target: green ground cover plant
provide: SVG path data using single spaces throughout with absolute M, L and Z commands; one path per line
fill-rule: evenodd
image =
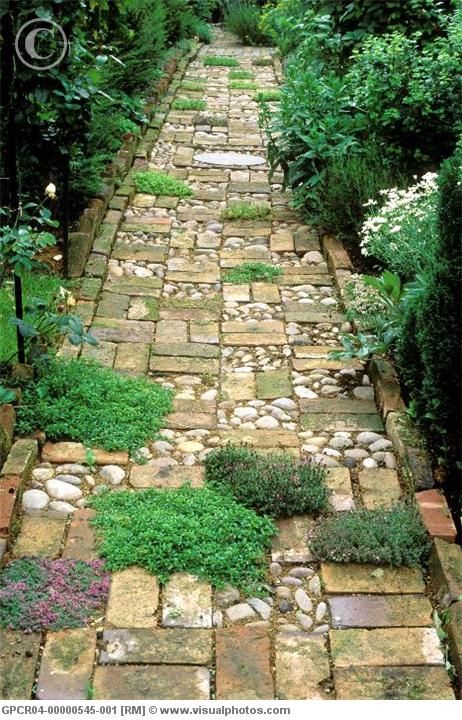
M 368 563 L 376 565 L 409 566 L 419 566 L 425 561 L 430 547 L 427 532 L 422 522 L 417 507 L 398 504 L 390 509 L 359 509 L 320 519 L 315 529 L 314 535 L 310 540 L 310 548 L 318 560 L 348 563 Z
M 273 517 L 281 517 L 307 513 L 318 514 L 328 509 L 329 491 L 324 482 L 325 470 L 308 462 L 302 462 L 287 453 L 279 452 L 263 454 L 245 447 L 227 446 L 210 452 L 205 460 L 207 486 L 215 490 L 234 497 L 237 501 L 261 514 Z
M 148 489 L 143 491 L 110 493 L 92 498 L 90 505 L 97 510 L 93 523 L 96 530 L 99 552 L 112 572 L 134 565 L 142 566 L 165 584 L 172 573 L 184 572 L 193 574 L 217 587 L 228 583 L 248 591 L 253 591 L 265 578 L 265 554 L 276 531 L 271 521 L 240 505 L 231 498 L 207 488 L 194 489 L 186 485 L 179 489 L 171 490 Z
M 247 262 L 233 268 L 225 272 L 223 276 L 223 282 L 238 284 L 240 283 L 244 284 L 261 281 L 264 282 L 272 282 L 282 274 L 282 268 L 259 262 Z
M 269 38 L 262 28 L 260 23 L 261 17 L 261 9 L 255 3 L 250 0 L 232 0 L 225 6 L 224 17 L 224 22 L 226 29 L 238 36 L 242 43 L 248 45 L 262 45 L 269 44 Z
M 81 442 L 88 446 L 104 448 L 108 450 L 129 450 L 133 452 L 154 438 L 161 427 L 163 418 L 171 409 L 171 393 L 157 384 L 138 378 L 125 377 L 91 362 L 79 360 L 49 360 L 37 365 L 37 377 L 35 381 L 27 384 L 23 391 L 23 400 L 18 410 L 17 430 L 21 434 L 28 434 L 39 429 L 45 432 L 50 440 L 72 440 Z
M 205 81 L 192 81 L 184 80 L 180 85 L 180 89 L 188 91 L 194 91 L 203 92 L 205 89 Z
M 272 66 L 273 64 L 273 59 L 270 57 L 259 57 L 261 58 L 257 58 L 253 59 L 252 64 L 255 66 L 265 67 Z
M 206 101 L 202 100 L 189 98 L 185 98 L 181 97 L 174 100 L 171 107 L 175 110 L 184 111 L 197 111 L 195 110 L 204 111 L 207 105 Z
M 204 65 L 207 66 L 239 67 L 239 62 L 234 58 L 230 56 L 207 56 L 204 60 Z
M 10 630 L 21 630 L 29 632 L 53 631 L 86 626 L 99 613 L 103 612 L 109 589 L 110 577 L 105 570 L 103 562 L 99 560 L 87 562 L 69 559 L 46 559 L 24 558 L 10 562 L 0 574 L 0 627 Z
M 270 216 L 271 212 L 270 206 L 266 204 L 252 202 L 238 201 L 232 201 L 222 213 L 220 217 L 224 220 L 232 221 L 241 220 L 257 220 L 264 219 Z
M 255 83 L 243 80 L 234 80 L 236 81 L 231 81 L 229 86 L 232 91 L 234 89 L 239 90 L 253 90 L 257 89 Z
M 205 114 L 199 116 L 197 123 L 199 125 L 208 125 L 218 127 L 226 127 L 228 124 L 228 117 L 220 115 Z
M 264 102 L 279 102 L 281 99 L 281 95 L 280 91 L 275 89 L 276 90 L 262 90 L 256 93 L 255 97 L 256 101 L 261 103 Z
M 254 78 L 254 74 L 250 71 L 239 69 L 241 70 L 231 70 L 229 73 L 229 79 L 232 80 L 253 80 Z
M 173 196 L 182 198 L 192 196 L 192 191 L 187 184 L 165 173 L 154 171 L 146 171 L 142 172 L 134 173 L 133 178 L 137 192 L 155 195 L 162 195 Z

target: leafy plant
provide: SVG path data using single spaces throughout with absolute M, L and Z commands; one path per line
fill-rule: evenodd
M 51 560 L 47 559 L 26 558 L 12 561 L 0 574 L 0 627 L 12 630 L 22 630 L 30 632 L 67 629 L 86 626 L 94 618 L 96 613 L 103 610 L 109 590 L 110 578 L 100 560 L 87 562 L 68 559 Z
M 242 43 L 249 45 L 262 45 L 269 44 L 269 38 L 262 28 L 260 23 L 261 15 L 261 10 L 255 3 L 250 0 L 231 0 L 226 6 L 224 13 L 224 23 L 226 28 L 231 32 L 238 36 Z
M 361 509 L 340 513 L 335 516 L 320 519 L 310 540 L 310 548 L 318 560 L 349 563 L 368 563 L 376 565 L 409 566 L 419 566 L 426 560 L 430 547 L 428 536 L 417 509 L 403 504 L 398 504 L 390 509 Z
M 265 553 L 276 530 L 270 520 L 258 517 L 254 512 L 243 507 L 233 500 L 207 488 L 193 489 L 186 485 L 179 489 L 169 490 L 148 489 L 143 491 L 110 493 L 92 498 L 90 504 L 97 511 L 93 523 L 97 534 L 99 550 L 110 570 L 115 571 L 134 565 L 144 567 L 165 584 L 172 573 L 181 572 L 190 573 L 218 587 L 228 583 L 249 591 L 265 579 Z
M 41 428 L 51 440 L 67 439 L 81 442 L 88 446 L 102 447 L 108 450 L 135 450 L 154 438 L 162 423 L 163 416 L 171 410 L 171 392 L 144 379 L 127 377 L 117 374 L 94 363 L 75 360 L 48 360 L 37 365 L 38 379 L 24 388 L 23 401 L 18 411 L 17 431 L 26 435 Z
M 145 171 L 134 173 L 133 178 L 137 192 L 155 195 L 163 195 L 179 197 L 183 198 L 192 195 L 192 189 L 185 183 L 172 176 L 165 173 L 154 171 Z
M 16 393 L 13 391 L 0 385 L 0 405 L 4 404 L 8 404 L 15 401 L 16 399 Z
M 207 66 L 239 67 L 239 62 L 234 58 L 230 56 L 209 56 L 204 57 L 204 65 Z
M 185 111 L 192 111 L 197 110 L 204 111 L 207 105 L 205 100 L 201 100 L 189 98 L 178 98 L 173 101 L 172 105 L 172 109 L 176 110 Z
M 308 513 L 317 514 L 326 510 L 328 506 L 329 491 L 324 483 L 325 470 L 308 462 L 298 460 L 288 453 L 281 452 L 262 454 L 248 448 L 235 446 L 228 446 L 210 452 L 205 459 L 206 481 L 210 488 L 234 497 L 237 501 L 261 514 L 277 517 Z
M 246 262 L 225 272 L 223 276 L 223 282 L 239 284 L 240 283 L 244 284 L 248 283 L 261 281 L 266 282 L 272 282 L 282 274 L 282 268 L 259 262 Z
M 264 219 L 270 216 L 271 212 L 271 209 L 269 205 L 260 203 L 239 201 L 232 201 L 226 209 L 221 213 L 221 219 L 230 221 L 245 220 L 257 220 Z

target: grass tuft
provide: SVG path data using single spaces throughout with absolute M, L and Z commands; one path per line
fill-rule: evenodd
M 163 195 L 179 197 L 183 198 L 192 195 L 192 190 L 183 182 L 165 173 L 152 171 L 134 173 L 133 178 L 137 192 L 155 195 Z
M 254 74 L 250 71 L 240 69 L 238 70 L 231 70 L 229 73 L 229 79 L 232 80 L 241 80 L 239 79 L 253 80 L 254 78 Z
M 279 90 L 264 90 L 256 93 L 255 98 L 256 102 L 279 102 L 281 98 Z
M 244 284 L 261 281 L 266 282 L 271 282 L 282 274 L 282 268 L 273 266 L 259 262 L 246 262 L 227 271 L 223 276 L 223 282 L 238 284 Z
M 207 56 L 204 60 L 204 66 L 215 66 L 220 67 L 218 66 L 229 67 L 239 67 L 239 62 L 235 58 L 228 56 Z
M 202 100 L 181 97 L 174 100 L 171 107 L 175 110 L 186 111 L 197 111 L 195 110 L 204 111 L 206 108 L 206 101 Z
M 229 205 L 221 214 L 221 219 L 230 221 L 243 220 L 258 220 L 268 218 L 271 214 L 271 209 L 269 205 L 265 204 L 251 202 L 237 201 L 232 201 Z
M 229 85 L 230 89 L 239 90 L 256 90 L 256 86 L 253 82 L 242 80 L 234 80 L 236 81 L 231 81 Z

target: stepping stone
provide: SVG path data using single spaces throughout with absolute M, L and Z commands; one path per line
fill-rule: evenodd
M 47 442 L 42 450 L 42 461 L 58 464 L 77 463 L 85 463 L 87 456 L 87 449 L 83 444 L 74 442 L 61 442 L 55 443 Z M 92 448 L 95 458 L 96 465 L 120 465 L 125 466 L 129 463 L 128 453 L 124 451 L 107 451 L 96 448 Z
M 86 628 L 84 629 L 76 629 L 47 633 L 44 651 L 41 662 L 37 686 L 37 700 L 86 700 L 88 686 L 92 675 L 96 648 L 96 630 Z
M 199 581 L 195 576 L 184 573 L 178 573 L 171 576 L 163 591 L 162 624 L 167 627 L 208 628 L 212 627 L 212 597 L 211 586 L 207 583 Z
M 283 333 L 276 333 L 252 332 L 248 333 L 244 332 L 232 333 L 224 334 L 222 338 L 222 346 L 250 346 L 254 347 L 259 346 L 267 346 L 271 345 L 278 346 L 287 344 L 287 336 Z
M 329 607 L 335 628 L 368 628 L 407 627 L 412 626 L 423 627 L 432 625 L 432 605 L 426 596 L 399 595 L 385 595 L 383 596 L 342 596 L 329 598 Z
M 359 471 L 359 482 L 364 506 L 369 509 L 374 509 L 380 507 L 391 507 L 398 501 L 401 496 L 401 489 L 397 473 L 395 470 L 380 468 L 364 469 Z
M 294 252 L 294 240 L 293 233 L 288 230 L 280 230 L 275 233 L 271 235 L 270 242 L 270 247 L 272 252 Z
M 274 370 L 276 371 L 260 372 L 256 373 L 256 377 L 257 399 L 273 399 L 285 397 L 290 397 L 292 393 L 292 385 L 288 370 Z
M 95 673 L 94 684 L 95 698 L 107 700 L 166 700 L 170 701 L 181 700 L 208 700 L 210 696 L 210 674 L 208 669 L 204 667 L 184 666 L 180 665 L 124 666 L 110 666 L 97 666 Z
M 165 629 L 160 628 L 153 630 L 128 629 L 106 630 L 103 634 L 103 648 L 100 654 L 99 663 L 104 664 L 128 664 L 132 665 L 163 664 L 208 665 L 212 660 L 212 634 L 210 630 L 177 628 Z
M 29 700 L 35 683 L 36 666 L 41 642 L 41 633 L 26 634 L 22 632 L 0 630 L 0 697 L 2 701 L 11 700 Z
M 55 518 L 44 516 L 35 517 L 25 515 L 22 520 L 21 529 L 18 537 L 13 547 L 13 553 L 16 558 L 27 557 L 54 558 L 58 557 L 63 539 L 66 523 L 66 519 L 62 518 Z
M 336 669 L 334 675 L 336 694 L 338 700 L 454 700 L 454 694 L 446 670 L 440 667 L 423 666 L 419 667 L 379 667 Z
M 84 508 L 76 510 L 72 517 L 63 553 L 63 557 L 71 559 L 84 560 L 93 560 L 98 558 L 98 553 L 96 552 L 94 531 L 89 522 L 97 513 L 93 510 Z
M 229 302 L 250 302 L 250 290 L 249 285 L 245 284 L 237 285 L 229 285 L 223 284 L 223 297 L 224 301 Z
M 355 506 L 349 470 L 344 467 L 328 468 L 325 481 L 326 486 L 333 492 L 329 499 L 331 505 L 335 511 L 339 512 L 353 509 Z
M 246 167 L 259 165 L 263 165 L 267 162 L 264 157 L 234 152 L 230 151 L 231 152 L 210 152 L 196 153 L 194 156 L 194 161 L 203 163 L 214 166 L 222 166 L 227 168 L 236 167 Z
M 221 392 L 224 400 L 250 400 L 256 398 L 256 388 L 255 373 L 226 373 L 222 376 L 221 387 Z
M 278 529 L 278 533 L 273 539 L 271 557 L 273 562 L 292 563 L 302 563 L 309 562 L 313 559 L 308 544 L 308 537 L 313 528 L 314 522 L 312 516 L 296 516 L 289 518 L 284 518 L 276 520 L 276 525 Z
M 266 700 L 273 699 L 273 685 L 270 660 L 271 654 L 269 635 L 266 627 L 239 626 L 216 631 L 216 684 L 218 700 Z
M 117 345 L 111 342 L 107 342 L 100 340 L 98 346 L 94 347 L 89 345 L 85 345 L 82 350 L 81 357 L 93 360 L 105 367 L 112 368 L 114 363 L 117 350 Z
M 202 487 L 204 483 L 204 470 L 203 466 L 185 467 L 175 465 L 167 466 L 141 465 L 133 465 L 130 472 L 130 485 L 135 488 L 148 488 L 150 487 L 168 489 L 174 489 L 180 487 L 186 483 L 190 483 L 192 487 Z
M 155 342 L 152 348 L 152 353 L 155 355 L 182 357 L 203 358 L 218 358 L 220 355 L 220 349 L 211 345 L 202 343 L 190 343 L 170 342 L 167 344 L 160 342 Z
M 149 246 L 138 244 L 121 244 L 116 245 L 111 255 L 112 259 L 122 260 L 134 262 L 136 263 L 141 261 L 151 263 L 160 263 L 164 262 L 167 256 L 168 249 L 166 245 L 149 245 Z
M 144 375 L 147 371 L 149 362 L 150 348 L 150 344 L 132 343 L 124 343 L 117 344 L 116 357 L 114 363 L 114 369 L 122 372 L 139 375 Z
M 438 598 L 444 608 L 453 602 L 458 600 L 462 595 L 462 549 L 457 545 L 435 537 L 430 555 L 429 568 L 431 577 L 434 585 L 438 590 Z
M 307 430 L 333 432 L 342 431 L 357 432 L 364 431 L 383 432 L 384 429 L 381 417 L 376 414 L 335 414 L 311 413 L 308 415 L 300 415 L 300 422 L 303 432 Z
M 159 374 L 170 373 L 186 375 L 191 374 L 200 374 L 198 375 L 208 374 L 217 375 L 219 372 L 219 361 L 214 359 L 193 358 L 185 357 L 161 356 L 152 354 L 150 362 L 150 370 L 155 373 Z
M 225 431 L 219 432 L 224 444 L 229 443 L 234 445 L 245 444 L 255 448 L 277 449 L 286 448 L 299 448 L 299 439 L 297 433 L 289 431 L 276 430 L 259 430 L 253 431 L 237 430 Z
M 351 400 L 347 398 L 333 398 L 329 399 L 315 399 L 311 400 L 303 399 L 300 400 L 300 408 L 302 413 L 316 414 L 341 415 L 372 415 L 377 414 L 377 409 L 374 402 L 365 400 Z
M 276 634 L 275 651 L 276 696 L 280 700 L 321 700 L 327 697 L 323 690 L 323 684 L 330 678 L 329 658 L 324 638 L 320 636 L 309 635 L 305 633 L 292 632 Z
M 108 280 L 105 284 L 104 288 L 105 292 L 131 296 L 160 297 L 163 281 L 156 277 L 138 278 L 124 276 L 124 277 Z
M 267 320 L 260 321 L 254 320 L 249 322 L 235 321 L 226 321 L 222 323 L 222 333 L 237 334 L 241 333 L 246 335 L 251 333 L 259 334 L 284 334 L 284 325 L 281 321 Z
M 301 324 L 310 324 L 325 323 L 340 324 L 344 322 L 344 316 L 340 313 L 333 311 L 331 313 L 323 311 L 316 312 L 315 310 L 311 311 L 304 310 L 302 305 L 300 310 L 292 311 L 285 311 L 285 316 L 286 322 L 295 322 Z
M 154 337 L 155 326 L 153 322 L 146 321 L 124 320 L 113 318 L 104 318 L 96 317 L 92 325 L 91 332 L 98 340 L 117 343 L 121 342 L 140 343 L 149 343 L 153 341 Z
M 329 634 L 334 667 L 407 666 L 432 665 L 444 665 L 444 657 L 438 636 L 435 628 L 404 628 L 331 630 Z
M 271 304 L 280 304 L 280 293 L 278 287 L 270 283 L 252 283 L 251 286 L 253 301 L 256 302 Z
M 129 567 L 112 575 L 106 618 L 106 627 L 113 628 L 140 628 L 149 629 L 157 626 L 157 619 L 156 615 L 159 596 L 159 588 L 156 578 L 140 567 Z
M 425 590 L 425 585 L 421 570 L 404 567 L 399 568 L 387 567 L 379 567 L 367 564 L 348 564 L 322 563 L 321 572 L 325 589 L 328 594 L 341 594 L 364 593 L 380 595 L 423 594 Z
M 165 421 L 166 427 L 176 429 L 215 429 L 217 424 L 217 419 L 215 414 L 199 412 L 199 409 L 196 413 L 192 412 L 175 412 L 166 417 Z

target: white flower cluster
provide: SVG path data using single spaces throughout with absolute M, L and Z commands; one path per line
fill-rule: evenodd
M 350 279 L 346 287 L 346 290 L 349 301 L 349 307 L 354 313 L 356 317 L 364 319 L 371 315 L 384 313 L 386 306 L 385 300 L 375 288 L 365 284 L 362 275 L 356 273 L 351 275 Z
M 361 228 L 360 237 L 361 252 L 365 256 L 373 256 L 379 259 L 386 267 L 402 276 L 410 276 L 421 267 L 423 262 L 432 251 L 437 237 L 436 226 L 436 218 L 438 191 L 437 184 L 437 173 L 427 173 L 413 185 L 402 190 L 395 187 L 381 191 L 379 200 L 369 200 L 364 206 L 373 209 Z

